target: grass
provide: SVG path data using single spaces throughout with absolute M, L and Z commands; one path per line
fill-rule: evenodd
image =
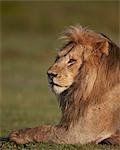
M 7 149 L 22 150 L 28 150 L 26 149 L 33 150 L 119 150 L 120 148 L 120 147 L 116 146 L 96 145 L 83 145 L 85 146 L 77 145 L 59 145 L 55 144 L 41 143 L 34 143 L 23 145 L 15 145 L 17 144 L 6 142 L 8 143 L 3 143 L 1 148 L 3 149 Z
M 55 96 L 48 89 L 46 72 L 50 65 L 52 64 L 56 54 L 55 48 L 59 46 L 58 45 L 56 39 L 57 35 L 60 31 L 64 29 L 64 26 L 74 24 L 79 22 L 84 25 L 88 25 L 97 31 L 101 31 L 108 34 L 113 39 L 118 43 L 118 16 L 117 12 L 118 10 L 118 6 L 117 2 L 89 2 L 79 2 L 79 1 L 75 3 L 71 2 L 59 2 L 59 4 L 56 2 L 48 3 L 40 2 L 36 3 L 18 2 L 9 2 L 5 1 L 7 2 L 3 2 L 2 13 L 3 11 L 2 18 L 2 63 L 2 86 L 1 109 L 0 132 L 0 136 L 6 136 L 15 129 L 30 127 L 34 127 L 43 124 L 58 124 L 60 117 L 60 110 Z M 66 150 L 109 150 L 120 149 L 120 146 L 114 147 L 103 145 L 87 145 L 83 146 L 79 145 L 61 145 L 42 143 L 32 143 L 24 145 L 17 145 L 12 142 L 7 142 L 3 141 L 5 142 L 0 143 L 0 149 L 6 150 L 9 149 L 16 150 L 20 149 L 25 150 L 25 149 L 38 150 L 36 149 L 45 150 L 50 149 L 61 150 L 65 149 Z

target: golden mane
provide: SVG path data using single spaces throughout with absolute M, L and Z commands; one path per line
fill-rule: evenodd
M 87 97 L 85 91 L 85 90 L 89 83 L 85 80 L 85 76 L 88 68 L 84 67 L 84 62 L 82 65 L 83 68 L 80 68 L 79 71 L 78 75 L 75 80 L 71 87 L 60 95 L 59 98 L 60 106 L 62 110 L 62 117 L 60 123 L 62 125 L 68 128 L 70 124 L 71 123 L 75 124 L 78 119 L 79 119 L 80 115 L 83 115 L 87 109 L 88 105 L 93 104 L 99 103 L 101 102 L 101 98 L 100 98 L 103 94 L 111 89 L 116 85 L 120 83 L 120 51 L 119 47 L 106 36 L 102 34 L 93 32 L 93 31 L 85 29 L 80 26 L 76 27 L 72 26 L 66 30 L 63 34 L 62 38 L 66 39 L 68 42 L 68 44 L 72 42 L 74 44 L 83 44 L 83 46 L 87 44 L 92 44 L 93 46 L 95 42 L 101 39 L 101 40 L 104 39 L 108 41 L 109 45 L 109 54 L 108 56 L 104 55 L 100 58 L 100 62 L 95 62 L 99 64 L 98 69 L 97 78 L 94 84 L 93 88 L 91 92 Z M 91 61 L 93 61 L 92 63 L 94 63 L 94 62 L 93 58 Z
M 95 42 L 100 40 L 101 38 L 101 40 L 106 39 L 106 37 L 93 31 L 88 29 L 84 27 L 84 29 L 82 26 L 78 25 L 79 26 L 71 26 L 64 31 L 61 36 L 60 39 L 62 39 L 68 42 L 72 42 L 78 44 L 89 45 L 87 44 L 92 45 L 95 43 Z M 108 41 L 108 38 L 107 39 Z

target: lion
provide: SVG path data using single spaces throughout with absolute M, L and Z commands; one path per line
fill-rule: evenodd
M 119 47 L 106 36 L 103 34 L 84 28 L 80 26 L 69 26 L 63 33 L 61 38 L 65 40 L 64 46 L 58 50 L 57 56 L 55 61 L 53 65 L 47 71 L 49 86 L 56 95 L 61 109 L 61 118 L 59 124 L 55 125 L 42 125 L 38 127 L 23 129 L 25 130 L 14 131 L 9 135 L 9 139 L 19 144 L 23 144 L 34 141 L 39 142 L 50 142 L 58 144 L 85 144 L 92 143 L 97 144 L 103 142 L 113 144 L 120 144 L 120 51 Z

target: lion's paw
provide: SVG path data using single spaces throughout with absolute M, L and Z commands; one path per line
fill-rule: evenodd
M 13 132 L 9 135 L 10 142 L 11 141 L 12 141 L 18 144 L 25 144 L 29 142 L 29 139 L 24 135 L 25 134 L 19 131 L 15 131 Z

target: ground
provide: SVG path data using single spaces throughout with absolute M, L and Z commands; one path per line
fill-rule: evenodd
M 11 143 L 7 142 L 9 143 L 2 144 L 2 148 L 1 146 L 0 148 L 4 150 L 8 149 L 17 150 L 28 150 L 26 149 L 33 150 L 119 150 L 120 148 L 120 147 L 111 146 L 93 145 L 83 145 L 85 146 L 77 145 L 61 145 L 51 144 L 39 143 L 41 144 L 37 143 L 33 143 L 24 145 L 18 145 Z

